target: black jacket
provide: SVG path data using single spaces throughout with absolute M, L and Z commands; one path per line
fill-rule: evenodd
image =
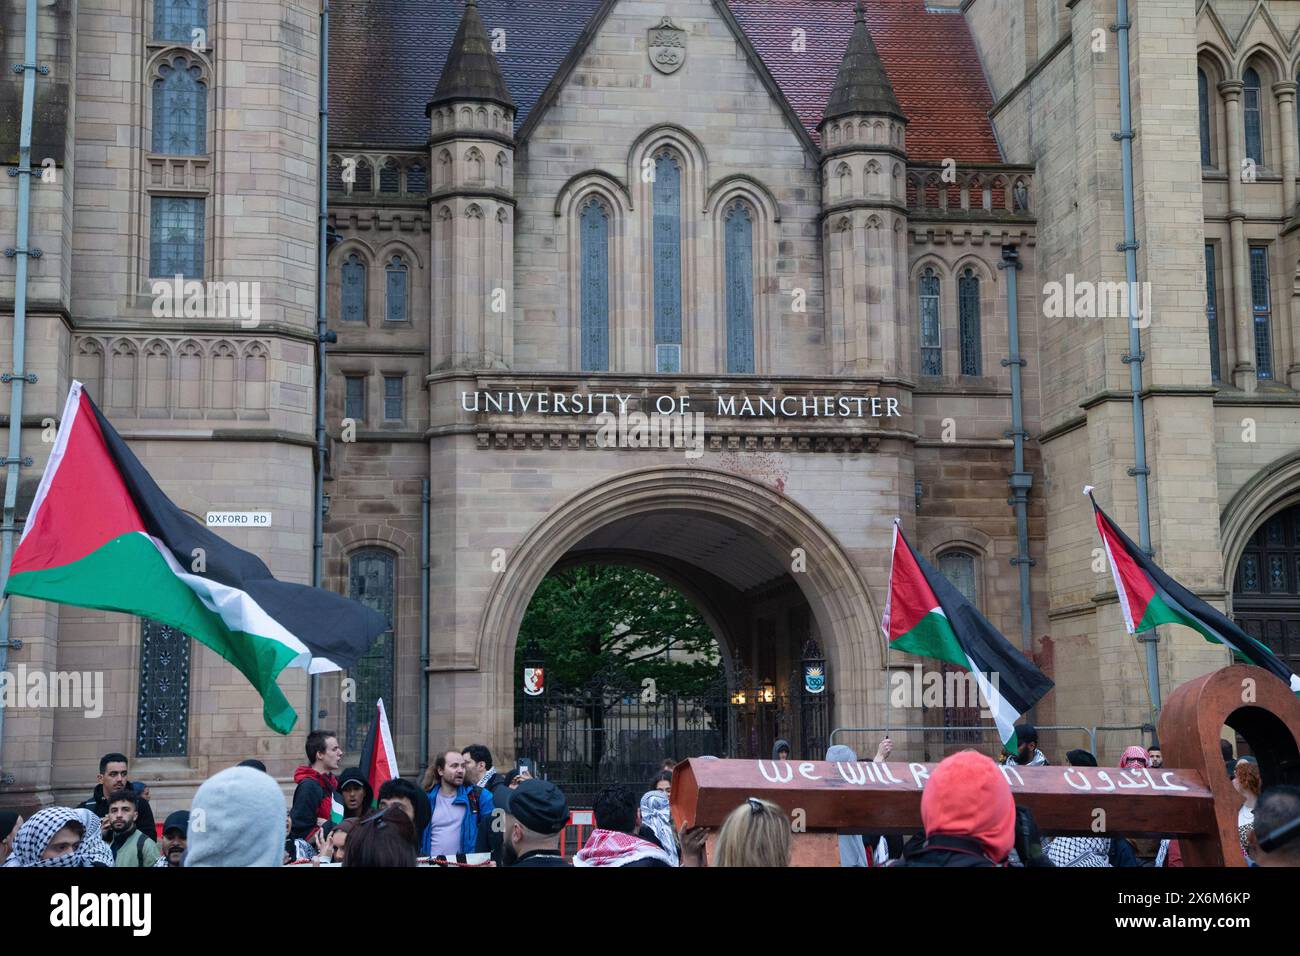
M 571 863 L 565 861 L 558 851 L 542 850 L 535 850 L 524 854 L 512 865 L 516 867 L 571 867 Z
M 135 827 L 147 838 L 156 840 L 157 834 L 155 820 L 149 802 L 141 797 L 138 801 L 138 813 Z M 77 809 L 88 809 L 101 819 L 108 814 L 109 802 L 104 796 L 102 785 L 96 784 L 91 798 L 78 805 Z M 126 786 L 131 787 L 129 781 Z
M 927 839 L 920 836 L 915 837 L 904 847 L 902 858 L 892 865 L 907 867 L 992 867 L 996 865 L 984 854 L 982 844 L 974 838 L 939 834 Z

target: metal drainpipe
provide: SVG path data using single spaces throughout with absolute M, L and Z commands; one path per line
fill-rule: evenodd
M 1002 248 L 1002 262 L 998 265 L 1006 274 L 1009 343 L 1010 355 L 1001 361 L 1001 366 L 1010 368 L 1012 416 L 1011 430 L 1007 433 L 1014 441 L 1014 468 L 1009 480 L 1012 496 L 1008 502 L 1014 507 L 1018 547 L 1017 555 L 1009 562 L 1018 567 L 1022 644 L 1026 655 L 1032 658 L 1033 650 L 1030 569 L 1034 563 L 1029 553 L 1027 511 L 1028 492 L 1032 486 L 1032 474 L 1026 470 L 1024 459 L 1024 441 L 1027 436 L 1023 423 L 1023 403 L 1021 371 L 1026 363 L 1020 353 L 1017 274 L 1021 266 L 1017 246 L 1005 244 Z
M 1129 76 L 1129 34 L 1131 26 L 1127 0 L 1118 0 L 1117 19 L 1114 29 L 1117 34 L 1121 132 L 1112 135 L 1121 145 L 1123 200 L 1124 240 L 1116 249 L 1124 252 L 1128 293 L 1126 311 L 1129 339 L 1129 351 L 1122 360 L 1129 365 L 1135 456 L 1135 466 L 1127 471 L 1136 480 L 1139 542 L 1144 553 L 1152 555 L 1147 479 L 1150 472 L 1146 457 L 1144 413 L 1142 398 L 1142 367 L 1145 357 L 1141 349 L 1141 334 L 1135 320 L 1138 312 L 1134 304 L 1138 293 L 1136 252 L 1140 245 L 1136 240 L 1132 154 L 1133 136 Z M 1146 646 L 1147 677 L 1150 690 L 1153 715 L 1158 715 L 1161 708 L 1157 649 L 1158 631 L 1137 636 Z
M 23 73 L 23 90 L 18 167 L 9 169 L 9 175 L 18 178 L 17 227 L 17 247 L 5 250 L 6 256 L 16 258 L 13 348 L 13 371 L 2 376 L 3 381 L 11 385 L 8 441 L 0 554 L 0 595 L 9 576 L 13 554 L 16 528 L 16 505 L 20 466 L 30 466 L 33 462 L 21 454 L 24 385 L 36 383 L 36 376 L 25 371 L 25 342 L 27 309 L 28 259 L 41 257 L 40 250 L 30 248 L 30 201 L 32 176 L 31 155 L 36 77 L 37 73 L 48 74 L 49 68 L 37 66 L 37 0 L 26 1 L 23 63 L 14 69 Z M 11 602 L 5 599 L 0 611 L 0 672 L 6 668 L 10 644 Z M 0 706 L 0 752 L 2 752 L 4 708 Z
M 428 765 L 428 689 L 429 639 L 429 610 L 430 588 L 429 582 L 430 556 L 429 538 L 430 530 L 430 482 L 427 478 L 422 481 L 421 515 L 421 561 L 420 626 L 419 749 L 421 774 Z
M 323 587 L 324 470 L 327 451 L 326 440 L 326 344 L 338 338 L 328 330 L 326 316 L 328 234 L 327 172 L 328 168 L 328 48 L 329 10 L 328 3 L 321 3 L 321 22 L 319 100 L 319 189 L 318 212 L 318 277 L 316 383 L 316 446 L 313 505 L 313 587 Z M 320 701 L 320 683 L 318 674 L 310 675 L 309 729 L 315 728 L 319 719 Z

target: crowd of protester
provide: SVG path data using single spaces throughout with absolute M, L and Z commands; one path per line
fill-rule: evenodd
M 567 796 L 552 782 L 534 778 L 529 765 L 498 771 L 486 746 L 475 745 L 438 754 L 419 783 L 402 777 L 384 780 L 376 793 L 361 768 L 341 769 L 344 753 L 335 734 L 319 730 L 309 733 L 288 808 L 280 785 L 253 759 L 217 773 L 199 786 L 189 810 L 174 811 L 156 829 L 147 787 L 128 781 L 128 759 L 118 752 L 103 756 L 92 797 L 77 807 L 48 806 L 28 817 L 0 810 L 0 863 L 7 867 L 180 867 L 277 866 L 414 867 L 418 865 L 556 867 L 766 867 L 791 865 L 792 820 L 780 806 L 752 796 L 729 814 L 711 842 L 704 828 L 675 828 L 670 808 L 674 760 L 666 758 L 643 792 L 623 785 L 606 786 L 594 798 L 592 831 L 569 860 L 561 850 L 563 836 L 572 819 Z M 1003 866 L 1094 867 L 1182 866 L 1179 840 L 1040 834 L 1030 812 L 1016 806 L 1005 776 L 994 760 L 972 749 L 948 756 L 934 768 L 921 795 L 922 832 L 909 836 L 843 833 L 837 838 L 840 866 L 965 867 Z M 1243 802 L 1237 819 L 1241 850 L 1249 866 L 1300 866 L 1300 839 L 1265 850 L 1256 839 L 1300 817 L 1300 788 L 1282 784 L 1263 789 L 1254 757 L 1235 758 L 1227 740 L 1222 741 L 1225 768 Z M 1011 766 L 1049 766 L 1033 726 L 1019 726 L 1017 751 L 1004 757 Z M 1126 747 L 1118 766 L 1124 770 L 1163 767 L 1160 745 Z M 1095 755 L 1081 748 L 1064 754 L 1072 767 L 1097 767 Z M 857 754 L 846 745 L 833 745 L 824 756 L 827 761 L 857 762 Z M 772 748 L 773 760 L 789 760 L 791 744 L 779 739 Z M 872 759 L 884 763 L 893 749 L 887 736 Z

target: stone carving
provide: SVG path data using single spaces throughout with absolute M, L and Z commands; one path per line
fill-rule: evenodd
M 663 17 L 659 25 L 648 31 L 648 45 L 650 61 L 654 68 L 663 74 L 672 74 L 682 66 L 686 57 L 686 31 L 674 25 L 669 17 Z

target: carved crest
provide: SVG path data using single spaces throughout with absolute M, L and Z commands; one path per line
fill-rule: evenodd
M 686 31 L 674 25 L 669 17 L 663 17 L 659 25 L 648 30 L 648 47 L 650 60 L 655 69 L 664 74 L 673 74 L 683 65 L 686 55 Z

